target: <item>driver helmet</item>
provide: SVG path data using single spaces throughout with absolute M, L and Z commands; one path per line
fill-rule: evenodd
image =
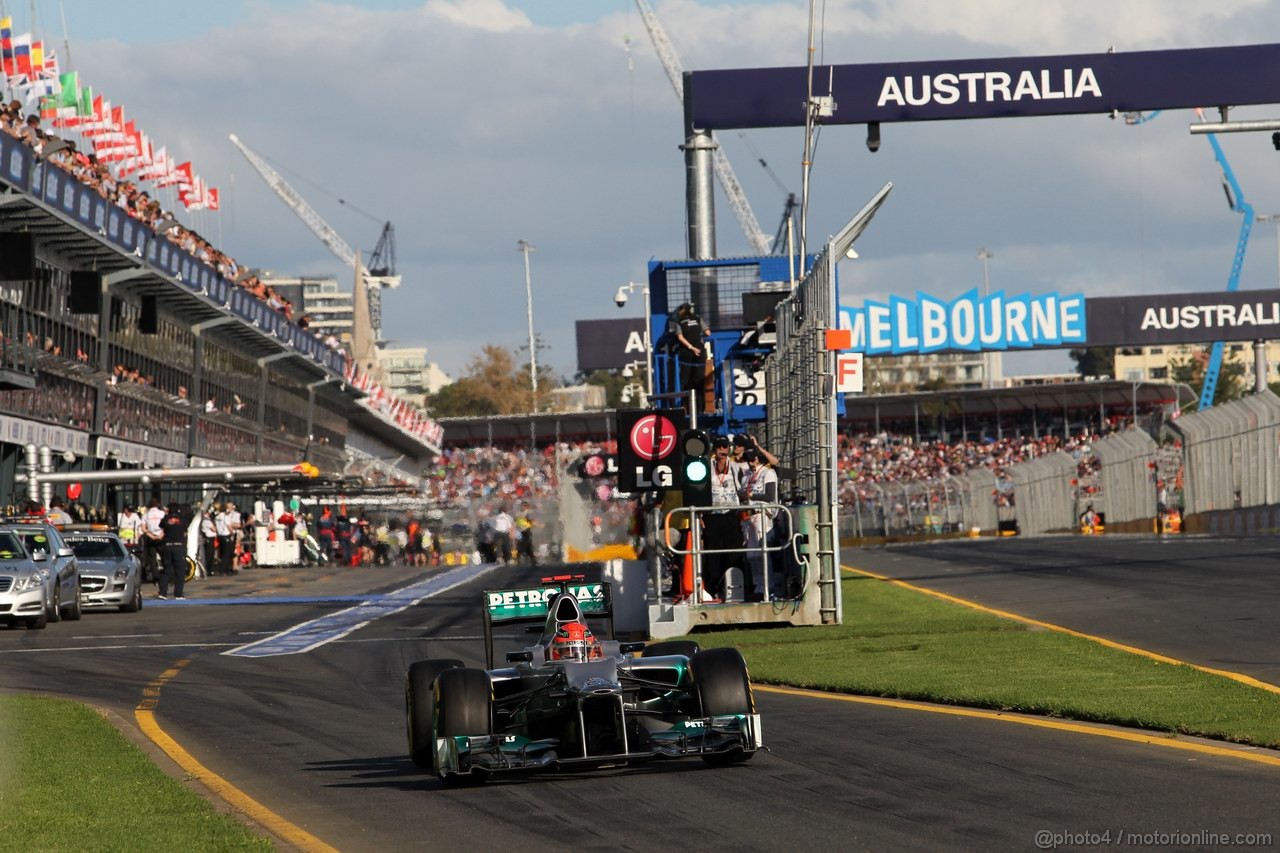
M 587 626 L 579 621 L 561 624 L 551 642 L 549 658 L 553 661 L 564 661 L 583 662 L 600 659 L 603 655 L 601 645 Z

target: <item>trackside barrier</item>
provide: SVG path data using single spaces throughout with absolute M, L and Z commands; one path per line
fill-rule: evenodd
M 1083 496 L 1078 499 L 1076 510 L 1077 516 L 1084 511 L 1087 503 L 1093 503 L 1095 511 L 1105 511 L 1105 521 L 1108 529 L 1115 530 L 1115 525 L 1141 521 L 1142 533 L 1151 530 L 1150 521 L 1156 517 L 1157 503 L 1153 472 L 1157 447 L 1155 442 L 1145 431 L 1134 429 L 1093 442 L 1093 453 L 1101 463 L 1100 472 L 1102 505 Z
M 1183 490 L 1184 516 L 1280 504 L 1280 398 L 1267 390 L 1246 398 L 1182 417 L 1169 423 L 1167 428 L 1182 439 L 1184 467 Z
M 769 534 L 755 547 L 716 549 L 703 547 L 699 536 L 688 537 L 689 548 L 672 545 L 672 518 L 687 515 L 689 520 L 689 529 L 696 530 L 700 515 L 712 512 L 725 512 L 725 506 L 678 507 L 668 511 L 663 522 L 663 536 L 665 548 L 673 554 L 693 556 L 695 603 L 702 556 L 708 554 L 758 554 L 762 557 L 765 603 L 774 600 L 770 594 L 770 555 L 789 550 L 797 565 L 803 567 L 807 562 L 807 555 L 800 550 L 804 535 L 798 532 L 790 507 L 780 504 L 753 503 L 731 508 L 730 511 L 752 517 L 760 524 L 768 515 L 772 522 L 772 529 L 783 529 L 790 532 L 785 541 L 769 544 Z
M 995 473 L 988 469 L 977 469 L 958 477 L 964 496 L 962 525 L 965 533 L 976 529 L 982 532 L 995 531 L 998 527 L 996 499 L 998 485 Z
M 1074 529 L 1076 521 L 1075 496 L 1072 481 L 1076 479 L 1077 463 L 1073 457 L 1063 452 L 1058 452 L 1012 466 L 1008 470 L 1013 480 L 1019 534 L 1033 535 Z

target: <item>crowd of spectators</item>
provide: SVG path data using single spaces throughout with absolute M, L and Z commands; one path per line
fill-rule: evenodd
M 1091 451 L 1091 445 L 1101 437 L 1096 433 L 1086 432 L 1066 438 L 1056 435 L 1038 438 L 1024 437 L 948 442 L 940 440 L 916 442 L 910 436 L 894 436 L 884 432 L 877 434 L 860 433 L 841 436 L 838 463 L 841 502 L 847 504 L 874 499 L 884 486 L 917 483 L 936 483 L 964 475 L 972 470 L 984 468 L 992 471 L 1002 484 L 1011 481 L 1009 468 L 1061 450 L 1076 458 L 1081 493 L 1090 494 L 1100 464 Z
M 129 215 L 153 228 L 164 221 L 168 235 L 182 250 L 216 269 L 222 277 L 235 283 L 284 316 L 287 321 L 294 322 L 294 309 L 292 303 L 257 276 L 249 274 L 247 268 L 216 248 L 196 231 L 177 223 L 146 190 L 130 180 L 116 178 L 107 164 L 99 161 L 95 154 L 79 150 L 80 146 L 73 140 L 62 139 L 66 146 L 49 155 L 47 162 L 72 175 L 81 183 L 94 189 L 99 196 L 126 211 Z M 40 154 L 44 146 L 59 138 L 45 131 L 37 114 L 23 115 L 22 103 L 15 99 L 0 109 L 0 130 L 22 141 Z M 309 328 L 309 317 L 298 317 L 297 325 L 303 329 Z M 322 338 L 331 349 L 339 346 L 337 338 Z

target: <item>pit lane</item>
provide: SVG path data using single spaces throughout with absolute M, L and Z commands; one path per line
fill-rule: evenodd
M 478 664 L 482 659 L 478 606 L 481 587 L 527 584 L 541 573 L 505 568 L 379 619 L 306 653 L 254 659 L 221 655 L 221 651 L 352 605 L 344 596 L 391 591 L 423 576 L 406 568 L 324 572 L 266 572 L 193 583 L 191 606 L 147 606 L 140 615 L 96 614 L 40 632 L 0 630 L 0 684 L 7 688 L 54 692 L 106 705 L 129 719 L 144 687 L 178 660 L 191 660 L 161 691 L 155 715 L 165 730 L 210 769 L 293 823 L 342 850 L 524 848 L 739 850 L 1030 847 L 1037 831 L 1097 831 L 1121 825 L 1132 832 L 1184 827 L 1259 832 L 1280 830 L 1271 806 L 1280 794 L 1280 774 L 1274 768 L 1062 732 L 1034 731 L 989 720 L 758 693 L 769 752 L 740 767 L 708 769 L 698 760 L 656 763 L 626 770 L 501 780 L 482 787 L 448 789 L 413 766 L 405 754 L 401 682 L 408 663 L 425 656 L 456 656 Z M 277 597 L 286 582 L 295 603 L 201 606 L 200 596 L 265 601 Z

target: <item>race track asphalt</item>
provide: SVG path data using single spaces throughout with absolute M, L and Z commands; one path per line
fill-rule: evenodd
M 917 584 L 982 604 L 1209 667 L 1242 673 L 1280 686 L 1280 538 L 1239 539 L 1106 535 L 963 540 L 870 549 L 843 549 L 842 564 Z
M 305 654 L 249 659 L 220 653 L 351 603 L 199 604 L 201 597 L 223 600 L 278 598 L 284 583 L 265 583 L 266 574 L 198 583 L 187 606 L 147 606 L 140 615 L 96 614 L 40 632 L 0 629 L 0 688 L 69 695 L 114 709 L 129 721 L 147 683 L 178 661 L 190 661 L 161 690 L 155 716 L 162 727 L 205 765 L 288 820 L 341 850 L 732 850 L 1035 849 L 1036 833 L 1269 832 L 1280 839 L 1280 767 L 981 719 L 759 692 L 765 739 L 771 750 L 741 766 L 712 770 L 696 760 L 656 763 L 633 769 L 506 779 L 475 787 L 447 788 L 412 765 L 405 753 L 402 682 L 408 663 L 429 655 L 481 661 L 479 590 L 521 584 L 537 577 L 527 569 L 501 569 L 374 622 Z M 302 598 L 391 589 L 421 577 L 404 568 L 316 575 L 279 573 Z

